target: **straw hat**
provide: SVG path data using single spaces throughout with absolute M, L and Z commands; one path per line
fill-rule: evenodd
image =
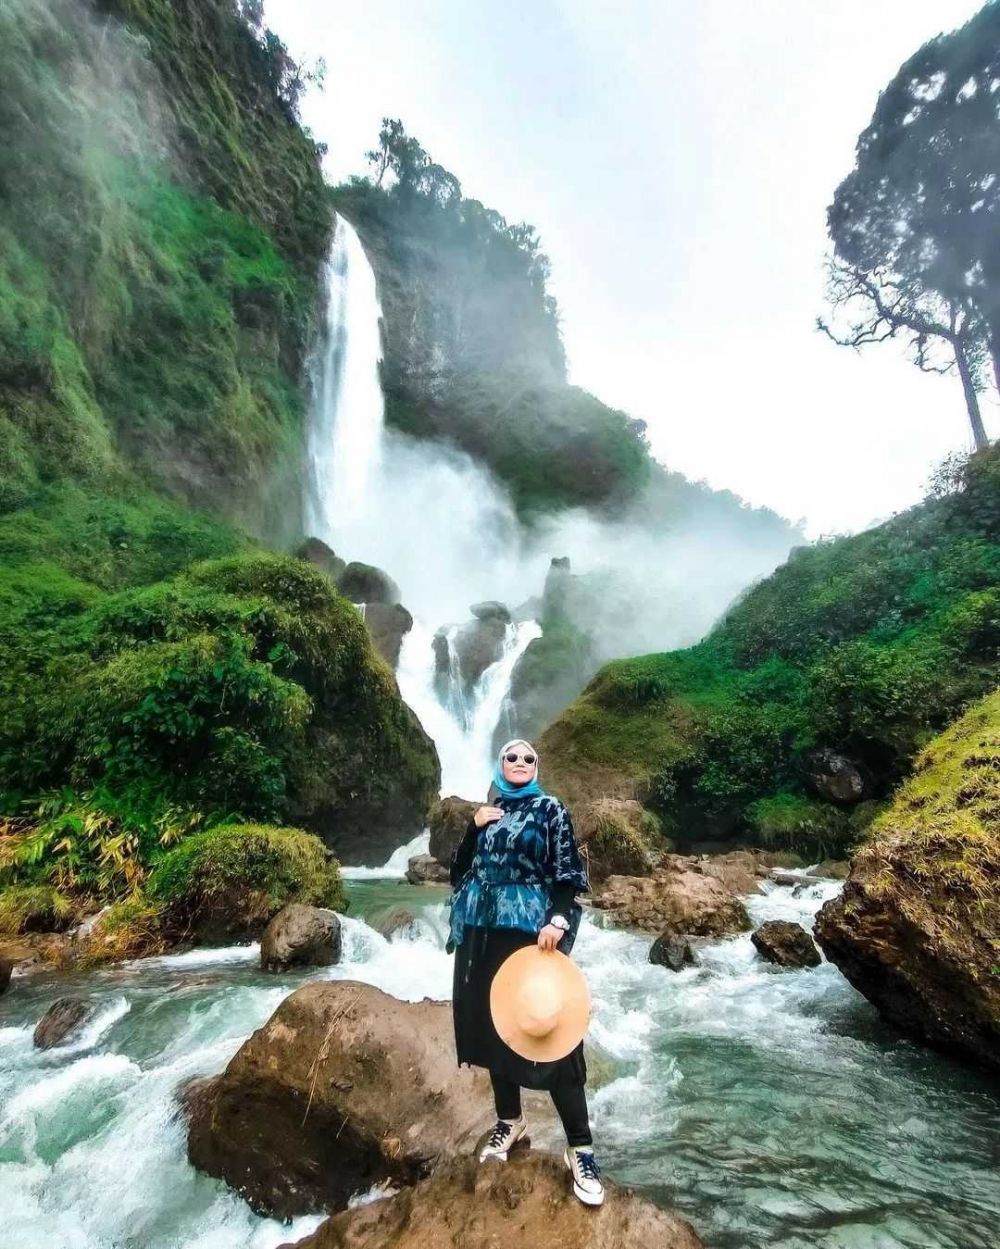
M 527 1059 L 537 1061 L 555 1061 L 569 1054 L 584 1037 L 589 1019 L 591 1001 L 589 988 L 581 970 L 568 956 L 556 950 L 543 951 L 535 944 L 518 950 L 507 958 L 495 974 L 490 990 L 490 1008 L 496 1032 L 514 1052 Z

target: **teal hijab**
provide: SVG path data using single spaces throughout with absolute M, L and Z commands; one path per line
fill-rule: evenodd
M 493 783 L 502 797 L 510 799 L 544 796 L 544 792 L 538 781 L 538 772 L 537 753 L 532 745 L 522 739 L 515 739 L 504 744 L 498 753 L 493 776 Z M 513 784 L 506 779 L 503 774 L 504 755 L 513 747 L 519 745 L 524 747 L 536 755 L 535 776 L 529 781 L 520 785 Z

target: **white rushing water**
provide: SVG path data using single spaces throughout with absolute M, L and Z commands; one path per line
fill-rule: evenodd
M 998 1209 L 989 1158 L 1000 1142 L 995 1105 L 970 1078 L 895 1037 L 829 963 L 804 971 L 780 971 L 759 960 L 747 935 L 696 944 L 698 964 L 673 974 L 646 961 L 650 936 L 604 926 L 600 914 L 585 917 L 574 953 L 588 977 L 594 1000 L 589 1056 L 592 1117 L 599 1154 L 611 1175 L 681 1207 L 710 1246 L 728 1249 L 986 1249 Z M 305 979 L 358 979 L 406 1001 L 450 997 L 452 960 L 444 951 L 445 911 L 439 892 L 371 881 L 353 886 L 353 909 L 375 918 L 390 905 L 405 904 L 415 919 L 388 941 L 359 913 L 343 917 L 343 963 L 281 978 L 261 974 L 257 947 L 196 951 L 68 979 L 21 981 L 5 1002 L 7 1026 L 0 1027 L 0 1221 L 5 1249 L 269 1249 L 307 1234 L 320 1218 L 302 1216 L 289 1227 L 254 1215 L 238 1195 L 189 1166 L 177 1091 L 190 1077 L 219 1072 L 246 1037 Z M 74 1045 L 41 1053 L 30 1042 L 34 1022 L 53 999 L 69 992 L 84 994 L 96 1009 L 90 1025 Z M 775 886 L 746 901 L 755 921 L 781 917 L 811 925 L 815 910 L 840 887 L 829 882 L 803 889 Z M 535 1147 L 557 1145 L 558 1128 L 542 1099 L 527 1102 Z

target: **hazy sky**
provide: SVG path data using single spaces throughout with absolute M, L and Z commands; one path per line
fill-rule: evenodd
M 364 169 L 363 151 L 375 144 L 382 115 L 398 116 L 436 160 L 459 176 L 465 194 L 537 228 L 550 259 L 572 380 L 647 422 L 653 453 L 668 466 L 805 522 L 811 536 L 860 528 L 919 499 L 932 467 L 949 451 L 971 445 L 959 381 L 920 374 L 891 344 L 857 353 L 834 345 L 813 329 L 823 305 L 824 211 L 838 182 L 850 170 L 855 138 L 871 116 L 879 90 L 922 41 L 967 19 L 980 6 L 964 0 L 504 0 L 269 0 L 267 18 L 297 56 L 327 61 L 326 87 L 305 99 L 302 118 L 329 147 L 328 172 L 334 180 Z M 984 412 L 991 436 L 1000 435 L 1000 417 L 991 401 Z

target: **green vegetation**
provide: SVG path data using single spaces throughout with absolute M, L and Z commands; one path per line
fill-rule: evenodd
M 279 43 L 246 22 L 233 0 L 105 0 L 103 17 L 76 0 L 14 0 L 0 12 L 0 125 L 5 136 L 0 201 L 0 511 L 33 505 L 49 483 L 71 481 L 114 490 L 137 478 L 281 539 L 295 536 L 274 501 L 293 492 L 304 407 L 299 381 L 330 218 L 315 148 L 294 119 L 297 71 Z
M 872 778 L 872 798 L 890 793 L 926 741 L 1000 679 L 1000 547 L 997 520 L 1000 503 L 1000 448 L 994 447 L 950 468 L 940 481 L 938 496 L 868 532 L 795 550 L 785 565 L 746 594 L 701 644 L 690 649 L 609 663 L 539 742 L 548 781 L 565 800 L 634 792 L 664 819 L 666 832 L 682 841 L 733 837 L 820 854 L 843 853 L 862 835 L 865 822 L 817 796 L 808 780 L 810 752 L 824 746 L 845 754 Z
M 67 927 L 75 917 L 76 910 L 70 898 L 53 887 L 44 885 L 26 885 L 9 888 L 0 893 L 0 935 L 13 935 L 36 931 L 54 931 Z

